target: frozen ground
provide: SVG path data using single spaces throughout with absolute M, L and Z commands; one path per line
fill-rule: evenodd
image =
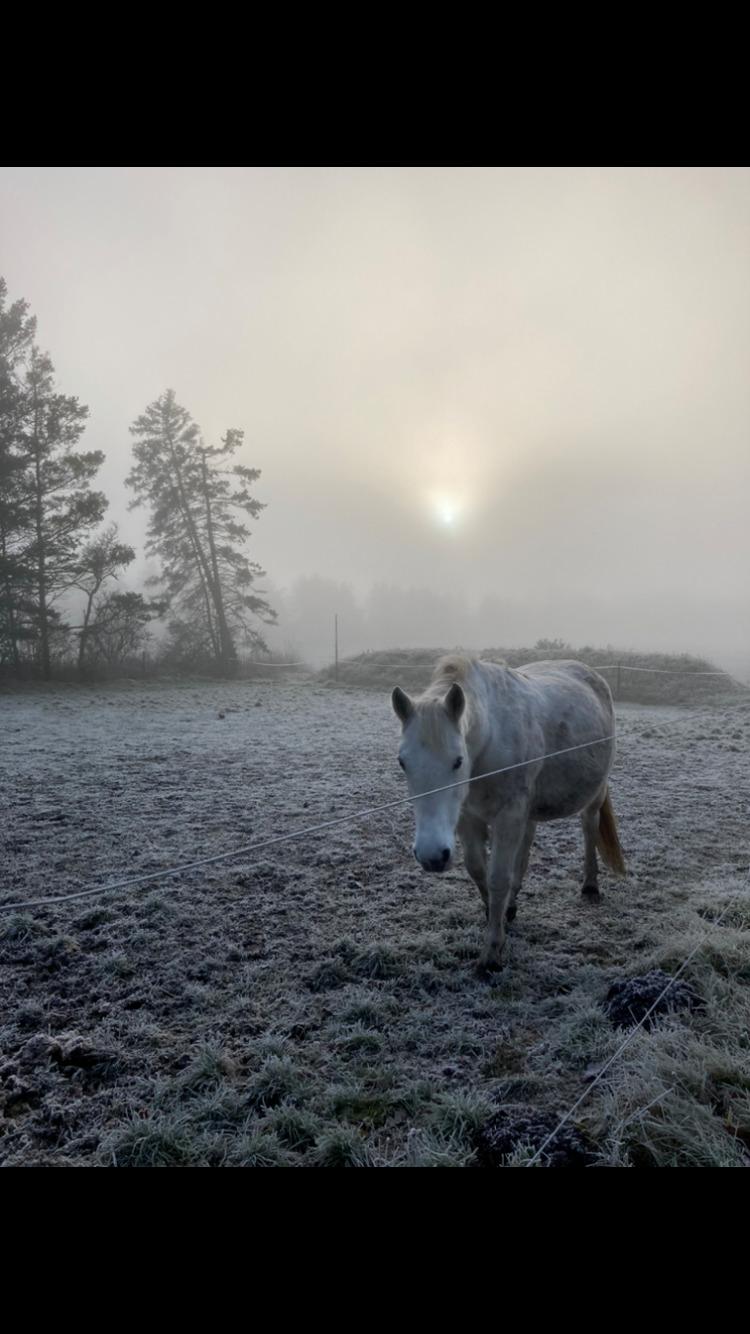
M 612 982 L 662 968 L 673 973 L 696 943 L 699 948 L 685 975 L 701 999 L 698 1008 L 668 1016 L 634 1043 L 574 1117 L 591 1163 L 747 1165 L 750 1136 L 749 701 L 742 696 L 705 708 L 618 706 L 619 750 L 611 788 L 630 874 L 622 883 L 603 873 L 601 904 L 581 902 L 582 837 L 576 820 L 540 827 L 503 972 L 491 986 L 474 975 L 482 925 L 478 895 L 460 865 L 443 878 L 424 876 L 411 857 L 411 811 L 407 807 L 139 889 L 0 917 L 0 1161 L 6 1164 L 465 1164 L 487 1161 L 487 1127 L 503 1123 L 505 1162 L 524 1162 L 542 1121 L 566 1110 L 622 1037 L 602 1008 Z M 56 894 L 220 852 L 405 794 L 395 755 L 398 729 L 386 695 L 303 683 L 70 687 L 0 694 L 0 904 Z M 742 893 L 737 906 L 715 924 L 730 895 Z

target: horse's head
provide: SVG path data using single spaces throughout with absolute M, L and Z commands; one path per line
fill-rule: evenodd
M 468 755 L 461 722 L 465 707 L 465 695 L 458 683 L 452 685 L 445 696 L 414 701 L 397 686 L 392 693 L 393 707 L 402 724 L 402 738 L 399 750 L 399 762 L 405 773 L 411 796 L 460 783 L 461 778 L 468 775 Z M 414 855 L 426 871 L 441 872 L 447 868 L 454 848 L 456 827 L 462 803 L 467 791 L 465 785 L 424 797 L 414 803 L 416 831 Z

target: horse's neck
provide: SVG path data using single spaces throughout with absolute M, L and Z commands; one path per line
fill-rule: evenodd
M 464 735 L 471 764 L 484 751 L 491 735 L 491 723 L 489 693 L 485 677 L 475 669 L 471 681 L 467 681 L 464 686 L 466 701 L 466 708 L 463 723 Z
M 464 733 L 471 764 L 491 746 L 496 746 L 498 740 L 497 727 L 498 708 L 502 708 L 512 689 L 514 679 L 509 668 L 502 664 L 493 664 L 498 670 L 489 677 L 478 668 L 472 674 L 472 680 L 466 683 L 465 690 L 467 704 L 464 725 Z

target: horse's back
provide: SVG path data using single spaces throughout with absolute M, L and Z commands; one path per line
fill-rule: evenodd
M 558 676 L 586 681 L 591 684 L 599 683 L 607 686 L 606 680 L 592 667 L 577 660 L 558 659 L 560 660 L 536 661 L 526 664 L 516 669 L 520 674 L 532 677 Z
M 581 687 L 587 692 L 591 691 L 609 716 L 612 712 L 612 694 L 607 681 L 593 668 L 584 663 L 574 660 L 535 661 L 516 669 L 519 676 L 537 684 L 542 689 L 558 694 L 578 694 Z

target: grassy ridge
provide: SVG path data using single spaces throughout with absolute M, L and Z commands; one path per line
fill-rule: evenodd
M 610 684 L 616 699 L 626 702 L 653 704 L 686 704 L 712 701 L 729 693 L 734 694 L 747 689 L 707 660 L 690 655 L 646 653 L 588 646 L 577 648 L 554 641 L 542 642 L 533 648 L 464 650 L 486 660 L 506 663 L 513 668 L 533 661 L 574 658 L 601 670 Z M 338 684 L 359 689 L 389 690 L 397 683 L 407 690 L 421 690 L 428 684 L 435 662 L 447 649 L 421 649 L 394 649 L 368 652 L 340 661 L 338 671 Z M 319 673 L 319 679 L 335 684 L 335 670 L 332 665 Z

